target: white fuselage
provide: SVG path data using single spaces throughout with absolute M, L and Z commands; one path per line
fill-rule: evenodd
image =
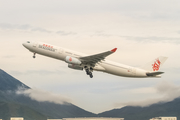
M 60 60 L 65 61 L 67 55 L 68 56 L 75 57 L 75 58 L 87 56 L 86 54 L 81 53 L 66 49 L 52 45 L 40 42 L 32 42 L 28 43 L 23 43 L 23 46 L 27 48 L 29 50 L 34 53 L 40 54 L 46 56 Z M 119 76 L 130 77 L 149 77 L 145 74 L 149 71 L 147 71 L 143 69 L 133 67 L 118 63 L 107 60 L 104 60 L 104 61 L 97 63 L 95 67 L 94 66 L 94 70 L 99 71 L 105 72 L 111 74 Z

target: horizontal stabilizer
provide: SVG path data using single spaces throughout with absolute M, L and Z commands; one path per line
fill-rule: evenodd
M 152 72 L 150 73 L 146 73 L 147 76 L 154 76 L 159 75 L 165 73 L 163 72 Z

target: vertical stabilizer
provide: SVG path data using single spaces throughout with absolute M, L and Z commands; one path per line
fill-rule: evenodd
M 152 72 L 154 72 L 158 71 L 163 64 L 167 59 L 167 57 L 165 57 L 161 56 L 157 58 L 143 66 L 142 69 Z

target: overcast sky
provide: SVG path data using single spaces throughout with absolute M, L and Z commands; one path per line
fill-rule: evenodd
M 66 100 L 84 109 L 95 113 L 99 113 L 105 111 L 115 108 L 120 108 L 125 105 L 139 105 L 139 103 L 144 103 L 143 106 L 162 101 L 169 101 L 180 96 L 179 92 L 175 91 L 180 89 L 180 61 L 180 6 L 180 0 L 91 0 L 30 0 L 23 0 L 9 1 L 0 0 L 0 69 L 4 70 L 22 82 L 34 89 L 33 91 L 27 91 L 26 93 L 32 93 L 31 97 L 36 93 L 45 93 L 52 94 L 50 97 L 54 95 L 60 99 Z M 165 72 L 161 78 L 128 78 L 116 76 L 99 72 L 93 72 L 94 78 L 90 79 L 85 73 L 85 71 L 78 71 L 67 68 L 67 63 L 39 55 L 34 59 L 32 58 L 33 54 L 23 47 L 22 43 L 28 41 L 41 41 L 88 54 L 93 54 L 106 51 L 116 47 L 118 48 L 116 52 L 106 59 L 133 66 L 139 67 L 159 56 L 167 56 L 168 59 L 160 70 Z M 174 96 L 168 96 L 173 99 L 166 97 L 171 94 L 177 94 Z M 170 88 L 170 94 L 167 89 Z

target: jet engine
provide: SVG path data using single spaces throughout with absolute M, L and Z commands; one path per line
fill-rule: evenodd
M 83 70 L 83 67 L 79 66 L 80 65 L 68 64 L 68 67 L 72 69 L 81 70 Z
M 76 58 L 68 56 L 66 56 L 65 61 L 65 62 L 76 65 L 80 65 L 81 63 L 81 61 Z

